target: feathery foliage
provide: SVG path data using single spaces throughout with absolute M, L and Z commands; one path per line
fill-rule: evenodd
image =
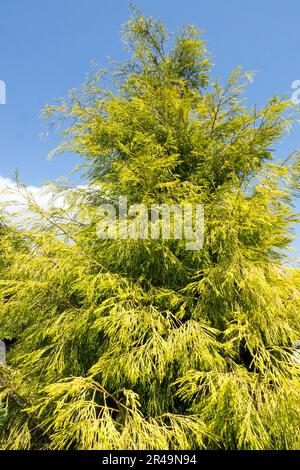
M 261 110 L 244 103 L 244 89 L 253 76 L 236 68 L 224 85 L 210 80 L 210 60 L 202 35 L 193 26 L 182 29 L 170 40 L 163 24 L 135 11 L 134 16 L 124 27 L 123 36 L 129 59 L 124 65 L 113 64 L 112 70 L 102 70 L 92 75 L 80 91 L 55 106 L 47 106 L 45 115 L 64 122 L 62 145 L 55 152 L 73 152 L 82 156 L 88 182 L 87 187 L 75 188 L 62 183 L 56 187 L 59 196 L 68 202 L 68 208 L 39 208 L 27 193 L 28 208 L 35 215 L 28 230 L 1 231 L 0 278 L 0 338 L 8 338 L 7 365 L 0 366 L 1 401 L 6 402 L 5 423 L 0 429 L 0 448 L 9 449 L 300 449 L 300 397 L 299 366 L 291 361 L 291 344 L 300 337 L 300 276 L 298 268 L 288 263 L 287 249 L 293 238 L 292 227 L 297 220 L 292 201 L 299 190 L 299 153 L 281 162 L 275 158 L 272 146 L 280 140 L 294 119 L 290 102 L 275 96 Z M 205 208 L 205 242 L 202 250 L 187 251 L 183 240 L 110 240 L 97 237 L 98 207 L 103 201 L 116 205 L 119 195 L 127 195 L 129 203 L 160 204 L 202 203 Z

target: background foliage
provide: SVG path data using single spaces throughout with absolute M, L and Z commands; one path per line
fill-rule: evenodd
M 297 220 L 292 203 L 299 189 L 299 158 L 297 152 L 282 162 L 275 158 L 272 145 L 281 139 L 295 118 L 290 102 L 275 96 L 261 109 L 245 105 L 244 90 L 253 75 L 236 68 L 224 84 L 210 81 L 210 58 L 201 34 L 192 27 L 185 27 L 170 38 L 162 23 L 135 11 L 132 19 L 124 26 L 123 37 L 129 60 L 93 74 L 79 91 L 44 111 L 46 116 L 63 124 L 62 143 L 55 152 L 75 152 L 82 156 L 89 185 L 76 189 L 67 182 L 55 185 L 57 196 L 63 198 L 66 207 L 42 209 L 20 184 L 31 218 L 30 227 L 25 231 L 1 219 L 0 290 L 0 337 L 8 343 L 7 364 L 0 366 L 2 408 L 0 412 L 0 448 L 8 449 L 300 449 L 300 404 L 299 366 L 291 360 L 291 345 L 299 336 L 299 269 L 288 262 L 287 249 L 293 237 L 292 226 Z M 205 244 L 201 251 L 186 251 L 184 240 L 101 240 L 96 236 L 97 208 L 102 201 L 116 204 L 120 195 L 126 195 L 130 203 L 202 203 L 205 207 Z

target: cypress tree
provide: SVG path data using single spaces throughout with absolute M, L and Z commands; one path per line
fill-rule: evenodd
M 1 398 L 7 400 L 7 416 L 1 430 L 1 449 L 300 449 L 300 404 L 299 365 L 293 358 L 292 345 L 300 338 L 299 269 L 289 261 L 287 250 L 293 238 L 293 226 L 298 219 L 292 204 L 299 188 L 299 161 L 298 152 L 280 162 L 273 149 L 293 123 L 294 115 L 290 101 L 274 96 L 261 108 L 247 106 L 243 92 L 253 76 L 239 68 L 233 71 L 225 84 L 211 79 L 211 63 L 202 34 L 190 25 L 170 38 L 162 23 L 137 12 L 123 28 L 123 37 L 129 60 L 92 74 L 80 90 L 54 106 L 47 106 L 45 114 L 52 119 L 65 120 L 62 145 L 54 152 L 72 152 L 82 156 L 87 182 L 85 187 L 74 188 L 65 182 L 54 187 L 69 208 L 40 209 L 28 195 L 30 211 L 35 214 L 30 228 L 22 233 L 22 248 L 12 250 L 9 261 L 1 264 L 0 299 L 0 337 L 13 340 L 0 374 L 6 385 L 2 387 Z M 186 250 L 186 240 L 112 239 L 98 236 L 99 208 L 104 201 L 117 208 L 119 196 L 127 196 L 129 204 L 202 204 L 206 213 L 203 249 Z M 13 400 L 12 389 L 20 401 Z

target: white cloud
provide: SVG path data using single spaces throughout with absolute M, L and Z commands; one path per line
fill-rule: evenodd
M 25 203 L 24 195 L 23 197 L 22 193 L 24 194 L 24 189 L 18 190 L 18 186 L 16 182 L 12 181 L 11 179 L 0 176 L 0 206 L 4 209 L 10 212 L 18 209 L 22 207 Z M 34 186 L 27 186 L 26 191 L 31 194 L 38 204 L 43 208 L 47 208 L 50 202 L 51 196 L 50 194 L 45 194 L 45 188 Z
M 39 206 L 43 209 L 46 209 L 50 207 L 65 208 L 64 196 L 57 196 L 53 198 L 54 194 L 50 187 L 27 186 L 18 185 L 17 183 L 8 178 L 0 176 L 0 212 L 4 213 L 11 217 L 11 222 L 12 222 L 20 227 L 26 227 L 31 226 L 33 221 L 40 218 L 38 215 L 28 211 L 28 205 L 31 201 Z
M 66 183 L 65 187 L 59 192 L 55 189 L 54 185 L 37 186 L 29 185 L 30 186 L 19 185 L 14 181 L 9 178 L 4 177 L 0 175 L 0 212 L 10 216 L 11 221 L 21 227 L 27 226 L 31 226 L 34 220 L 42 220 L 37 212 L 27 207 L 31 203 L 36 204 L 42 209 L 56 208 L 68 211 L 70 207 L 67 198 L 67 194 L 75 191 L 78 195 L 77 191 L 82 194 L 97 190 L 97 187 L 82 185 L 74 185 Z

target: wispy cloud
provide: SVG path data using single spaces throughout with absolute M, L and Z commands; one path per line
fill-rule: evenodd
M 5 178 L 0 175 L 0 207 L 6 211 L 11 212 L 20 209 L 25 203 L 24 197 L 22 194 L 22 191 L 24 195 L 24 190 L 19 191 L 17 183 L 9 178 Z M 49 206 L 51 198 L 51 194 L 46 192 L 44 187 L 30 186 L 26 186 L 26 191 L 31 194 L 36 201 L 42 208 L 46 208 Z
M 63 195 L 54 197 L 54 193 L 53 188 L 45 186 L 27 186 L 19 185 L 11 179 L 0 176 L 0 213 L 5 214 L 12 224 L 22 229 L 31 227 L 34 222 L 41 220 L 41 214 L 40 210 L 33 210 L 33 205 L 38 207 L 43 210 L 54 208 L 66 209 L 66 201 Z

